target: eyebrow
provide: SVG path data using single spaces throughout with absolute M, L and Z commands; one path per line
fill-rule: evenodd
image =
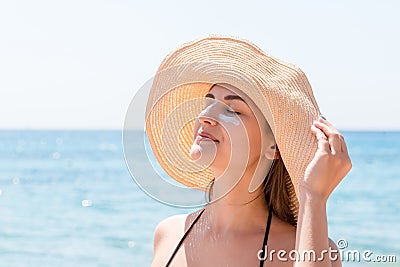
M 224 97 L 224 100 L 239 100 L 244 102 L 245 103 L 246 103 L 240 96 L 236 95 L 228 95 Z M 215 99 L 215 96 L 213 94 L 209 93 L 204 97 L 212 98 Z

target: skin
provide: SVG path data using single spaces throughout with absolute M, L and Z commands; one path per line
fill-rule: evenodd
M 206 206 L 203 214 L 194 226 L 173 260 L 171 266 L 259 266 L 257 252 L 261 249 L 268 213 L 268 208 L 265 202 L 262 186 L 249 193 L 249 185 L 254 181 L 258 182 L 263 180 L 271 162 L 277 155 L 275 151 L 275 142 L 267 124 L 261 113 L 251 100 L 238 91 L 217 85 L 210 92 L 214 98 L 207 104 L 205 109 L 199 116 L 194 128 L 194 139 L 191 155 L 194 160 L 207 160 L 216 177 L 212 196 L 219 200 Z M 351 168 L 351 164 L 343 137 L 329 122 L 321 118 L 310 126 L 310 130 L 318 141 L 318 150 L 306 171 L 304 178 L 300 183 L 300 208 L 297 228 L 273 216 L 269 235 L 268 252 L 283 250 L 288 253 L 295 249 L 299 251 L 314 249 L 318 254 L 325 249 L 337 249 L 336 245 L 328 238 L 326 211 L 326 201 L 333 190 L 340 182 Z M 154 253 L 152 267 L 164 266 L 181 238 L 198 214 L 198 211 L 188 215 L 178 215 L 163 220 L 156 228 L 154 238 Z M 341 266 L 340 260 L 332 261 L 327 257 L 321 262 L 296 262 L 279 260 L 276 252 L 271 263 L 269 258 L 264 262 L 266 266 Z M 243 128 L 249 141 L 247 145 L 248 158 L 244 167 L 237 164 L 230 165 L 230 161 L 243 161 L 242 153 L 235 153 Z M 218 142 L 198 136 L 204 131 L 212 135 Z M 242 174 L 233 184 L 228 180 L 238 172 Z M 240 96 L 244 101 L 237 99 L 226 99 L 227 95 Z

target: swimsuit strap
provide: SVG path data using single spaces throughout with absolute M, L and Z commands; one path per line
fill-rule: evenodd
M 262 267 L 264 266 L 264 262 L 266 258 L 265 255 L 266 252 L 265 249 L 268 239 L 270 227 L 272 219 L 272 207 L 269 207 L 269 212 L 267 224 L 265 233 L 264 238 L 262 249 L 262 253 L 261 256 L 262 256 L 260 260 L 260 267 Z
M 177 252 L 187 236 L 190 232 L 193 227 L 205 210 L 203 209 L 192 223 L 183 236 L 173 252 L 165 267 L 168 267 L 171 263 Z M 260 267 L 264 267 L 265 255 L 265 247 L 267 243 L 269 234 L 270 226 L 272 218 L 272 208 L 269 208 L 269 214 L 265 233 L 263 242 L 262 251 L 262 257 L 260 260 Z
M 185 239 L 195 224 L 197 222 L 204 211 L 204 208 L 198 215 L 194 221 L 192 223 L 185 233 L 176 247 L 169 260 L 166 265 L 166 267 L 168 267 L 172 261 L 179 249 Z

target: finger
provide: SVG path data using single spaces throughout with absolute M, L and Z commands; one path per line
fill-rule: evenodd
M 341 136 L 341 146 L 342 152 L 347 153 L 348 153 L 347 145 L 343 136 Z
M 342 152 L 341 143 L 342 143 L 340 138 L 341 136 L 337 130 L 332 126 L 330 126 L 325 123 L 323 123 L 319 121 L 315 121 L 314 124 L 317 128 L 321 130 L 328 138 L 329 143 L 332 151 L 332 154 L 334 154 Z
M 329 127 L 327 128 L 329 128 L 331 132 L 338 132 L 338 130 L 334 127 L 332 123 L 331 123 L 325 119 L 321 117 L 319 117 L 317 121 L 318 122 L 319 122 L 327 126 Z
M 328 140 L 325 134 L 319 129 L 313 125 L 312 124 L 311 129 L 312 133 L 314 134 L 318 142 L 318 150 L 321 150 L 325 152 L 330 153 L 331 151 Z
M 324 116 L 320 115 L 318 118 L 318 121 L 325 123 L 328 125 L 332 126 L 332 125 Z
M 318 121 L 325 124 L 329 126 L 333 129 L 338 133 L 340 134 L 341 145 L 341 152 L 349 153 L 348 152 L 347 145 L 343 136 L 344 135 L 341 135 L 334 126 L 321 115 L 320 116 L 318 119 Z

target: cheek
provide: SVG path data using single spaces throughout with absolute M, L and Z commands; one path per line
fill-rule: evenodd
M 254 153 L 260 153 L 261 151 L 262 145 L 262 141 L 261 130 L 257 123 L 253 124 L 252 124 L 247 127 L 247 132 L 249 140 L 251 152 Z
M 236 157 L 239 156 L 247 155 L 249 149 L 251 137 L 249 130 L 250 129 L 246 129 L 246 125 L 242 123 L 236 124 L 238 123 L 226 123 L 223 128 L 221 132 L 223 137 L 223 145 L 225 150 L 226 149 L 231 155 Z
M 239 118 L 234 116 L 227 116 L 223 114 L 220 114 L 218 117 L 220 123 L 226 125 L 234 127 L 236 127 L 240 126 L 241 122 Z

